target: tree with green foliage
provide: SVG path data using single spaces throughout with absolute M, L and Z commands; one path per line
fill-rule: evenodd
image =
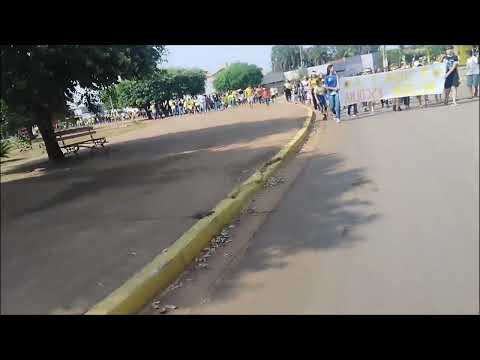
M 306 49 L 305 54 L 306 54 L 304 62 L 307 67 L 312 66 L 316 66 L 321 65 L 333 60 L 334 56 L 334 51 L 332 47 L 326 46 L 316 46 L 316 45 Z
M 99 95 L 100 99 L 100 100 L 107 110 L 110 111 L 120 108 L 119 103 L 119 95 L 117 87 L 118 86 L 112 85 L 101 90 Z
M 303 62 L 306 67 L 314 66 L 324 64 L 338 59 L 371 53 L 379 51 L 379 45 L 316 45 L 303 49 Z M 300 47 L 295 45 L 281 45 L 277 46 L 273 46 L 271 53 L 272 71 L 289 71 L 297 69 L 301 66 Z
M 380 45 L 336 45 L 332 47 L 333 55 L 335 59 L 338 59 L 362 55 L 379 51 Z
M 7 140 L 1 139 L 0 142 L 0 158 L 7 158 L 10 151 L 11 151 L 12 147 L 11 142 L 10 144 Z
M 11 111 L 3 99 L 0 99 L 0 138 L 5 139 L 15 134 L 16 130 L 22 127 L 26 127 L 31 126 L 31 122 L 27 119 L 21 117 Z
M 24 46 L 10 46 L 1 46 L 0 58 L 2 63 L 1 74 L 1 96 L 14 113 L 33 119 L 33 123 L 38 124 L 50 160 L 55 161 L 62 160 L 64 156 L 56 140 L 52 123 L 55 112 L 66 110 L 66 101 L 71 100 L 77 86 L 87 89 L 98 90 L 118 82 L 119 76 L 126 79 L 131 78 L 140 78 L 151 74 L 156 68 L 165 52 L 165 48 L 161 46 L 147 46 L 143 45 L 123 46 L 46 45 Z
M 258 86 L 262 82 L 263 76 L 261 68 L 255 65 L 244 63 L 234 63 L 222 70 L 214 81 L 214 86 L 217 91 L 223 92 L 231 90 L 243 89 L 249 86 Z
M 107 89 L 101 92 L 102 101 L 107 107 L 111 97 L 115 107 L 130 107 L 141 108 L 146 111 L 148 118 L 152 118 L 150 108 L 152 104 L 158 106 L 158 103 L 177 97 L 182 97 L 186 95 L 197 95 L 205 93 L 206 72 L 196 69 L 164 69 L 155 71 L 149 78 L 138 80 L 128 80 L 122 81 L 112 89 Z
M 171 91 L 174 96 L 180 97 L 186 95 L 192 96 L 201 94 L 205 93 L 206 72 L 202 70 L 196 69 L 168 69 L 165 75 L 169 80 L 171 87 Z M 160 76 L 160 82 L 162 79 Z
M 386 55 L 388 62 L 389 65 L 394 65 L 398 67 L 401 63 L 403 55 L 403 53 L 401 49 L 391 49 L 386 51 Z
M 296 45 L 277 45 L 272 47 L 271 54 L 272 71 L 276 72 L 279 71 L 285 72 L 297 69 L 301 65 L 300 52 L 300 47 Z

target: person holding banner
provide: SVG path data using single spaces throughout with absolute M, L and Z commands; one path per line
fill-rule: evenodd
M 475 57 L 475 51 L 473 48 L 470 52 L 471 58 L 467 59 L 466 66 L 466 78 L 467 86 L 471 92 L 471 98 L 478 97 L 479 95 L 479 72 L 480 74 L 479 68 L 478 53 Z
M 443 63 L 443 61 L 444 55 L 439 55 L 433 63 L 435 64 L 439 63 Z M 435 94 L 435 100 L 437 104 L 441 102 L 442 100 L 442 94 Z
M 329 64 L 327 67 L 327 75 L 325 79 L 325 88 L 328 90 L 329 100 L 332 112 L 335 114 L 335 119 L 337 123 L 341 123 L 340 116 L 340 104 L 338 92 L 339 91 L 338 80 L 335 69 L 333 68 L 333 64 Z
M 428 95 L 423 95 L 424 100 L 424 104 L 422 106 L 422 95 L 417 95 L 417 100 L 419 104 L 420 107 L 427 107 L 428 105 L 429 100 Z M 414 63 L 414 67 L 420 67 L 424 65 L 419 61 L 415 61 Z
M 453 102 L 452 105 L 456 106 L 457 104 L 456 100 L 457 92 L 457 88 L 459 85 L 459 79 L 458 68 L 457 70 L 459 60 L 457 55 L 454 53 L 453 46 L 449 46 L 446 51 L 446 55 L 444 59 L 446 65 L 445 86 L 444 84 L 445 92 L 445 97 L 444 104 L 448 106 L 448 102 L 450 90 L 452 94 L 452 98 Z

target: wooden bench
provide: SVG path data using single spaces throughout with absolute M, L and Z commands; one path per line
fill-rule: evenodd
M 104 149 L 104 144 L 107 142 L 105 137 L 94 138 L 95 130 L 94 132 L 93 127 L 86 126 L 88 127 L 79 127 L 56 131 L 55 134 L 56 137 L 61 149 L 65 151 L 65 153 L 77 153 L 81 147 L 90 148 L 91 150 L 100 149 L 100 148 Z M 74 139 L 73 143 L 68 141 Z

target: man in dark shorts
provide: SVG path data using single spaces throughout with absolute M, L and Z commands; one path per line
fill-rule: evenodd
M 445 97 L 444 104 L 447 105 L 449 97 L 450 91 L 452 92 L 452 98 L 453 102 L 452 105 L 457 105 L 456 100 L 457 92 L 457 88 L 460 82 L 459 79 L 458 68 L 457 70 L 459 58 L 454 52 L 453 46 L 449 46 L 446 51 L 446 55 L 443 60 L 446 64 L 446 68 L 445 83 L 444 87 L 445 91 Z

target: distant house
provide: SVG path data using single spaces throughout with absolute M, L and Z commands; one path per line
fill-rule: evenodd
M 279 94 L 283 93 L 284 84 L 286 79 L 284 73 L 282 72 L 271 72 L 263 76 L 261 85 L 268 88 L 277 88 Z
M 229 64 L 226 64 L 222 66 L 213 73 L 211 73 L 207 72 L 206 76 L 205 91 L 206 94 L 210 94 L 215 92 L 215 89 L 213 84 L 215 80 L 221 71 L 225 69 L 228 65 Z

